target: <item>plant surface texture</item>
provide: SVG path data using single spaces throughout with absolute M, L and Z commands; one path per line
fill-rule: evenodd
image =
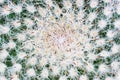
M 120 80 L 120 0 L 0 0 L 0 80 Z

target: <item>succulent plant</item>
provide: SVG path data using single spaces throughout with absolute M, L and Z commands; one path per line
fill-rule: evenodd
M 120 8 L 120 0 L 0 0 L 0 80 L 120 80 Z

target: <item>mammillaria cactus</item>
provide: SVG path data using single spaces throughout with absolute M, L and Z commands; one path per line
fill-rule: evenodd
M 0 80 L 120 80 L 120 8 L 120 0 L 0 0 Z

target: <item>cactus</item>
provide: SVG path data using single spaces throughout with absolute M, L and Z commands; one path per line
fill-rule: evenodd
M 0 80 L 120 80 L 120 8 L 120 0 L 0 0 Z

